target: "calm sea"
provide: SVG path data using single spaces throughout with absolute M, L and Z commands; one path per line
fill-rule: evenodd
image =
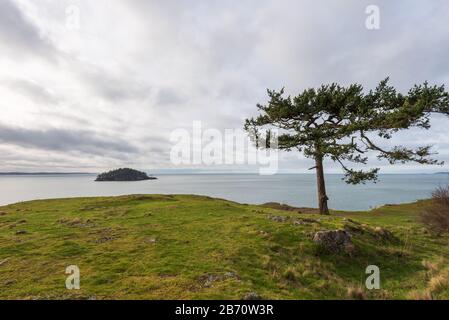
M 228 199 L 243 203 L 258 204 L 273 201 L 297 206 L 316 207 L 316 187 L 315 176 L 311 174 L 286 174 L 270 176 L 264 176 L 248 174 L 165 174 L 158 176 L 159 180 L 152 180 L 137 182 L 94 182 L 95 175 L 52 175 L 30 176 L 0 176 L 0 205 L 8 204 L 22 201 L 38 199 L 93 196 L 106 196 L 132 194 L 197 194 Z M 418 174 L 414 175 L 398 174 L 380 175 L 380 181 L 376 184 L 370 184 L 353 186 L 343 183 L 340 175 L 326 175 L 330 208 L 345 210 L 365 210 L 384 204 L 409 202 L 429 197 L 433 189 L 441 185 L 449 184 L 449 175 L 439 174 Z

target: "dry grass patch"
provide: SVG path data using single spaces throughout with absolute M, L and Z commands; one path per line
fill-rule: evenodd
M 347 296 L 349 299 L 358 300 L 364 300 L 368 297 L 367 296 L 364 289 L 360 286 L 353 286 L 355 287 L 351 287 L 347 288 Z
M 421 220 L 429 231 L 435 234 L 440 235 L 449 232 L 449 186 L 437 188 L 432 194 L 432 198 L 430 206 L 424 210 L 421 214 Z

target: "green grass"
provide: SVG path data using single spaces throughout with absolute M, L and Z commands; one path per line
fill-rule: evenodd
M 64 199 L 32 201 L 0 207 L 0 299 L 240 299 L 252 291 L 266 299 L 348 299 L 355 288 L 364 287 L 366 266 L 375 264 L 381 269 L 381 290 L 362 290 L 362 295 L 369 299 L 449 298 L 449 270 L 446 266 L 449 255 L 449 236 L 434 237 L 427 233 L 418 220 L 419 213 L 427 203 L 423 201 L 411 204 L 384 207 L 368 212 L 335 212 L 330 216 L 321 216 L 311 213 L 301 213 L 198 196 L 131 195 L 133 196 Z M 353 232 L 353 241 L 357 250 L 351 255 L 326 253 L 311 240 L 315 231 L 342 229 L 352 221 L 360 222 L 360 232 Z M 67 290 L 65 286 L 65 267 L 76 264 L 81 270 L 81 290 Z M 380 241 L 373 232 L 375 227 L 382 227 L 392 232 L 399 239 L 395 241 Z M 268 219 L 269 215 L 291 217 L 286 222 L 278 222 Z M 296 226 L 293 220 L 303 218 L 315 220 Z

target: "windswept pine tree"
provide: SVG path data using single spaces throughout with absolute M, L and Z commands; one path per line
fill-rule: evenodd
M 246 119 L 245 130 L 256 140 L 260 139 L 261 133 L 265 128 L 270 135 L 270 129 L 279 128 L 277 148 L 288 151 L 295 149 L 303 153 L 305 157 L 314 159 L 317 178 L 319 213 L 328 214 L 328 198 L 325 184 L 323 163 L 326 158 L 340 164 L 345 175 L 344 180 L 351 185 L 377 180 L 379 168 L 373 168 L 365 170 L 350 168 L 351 162 L 359 166 L 368 164 L 368 154 L 377 153 L 377 158 L 386 160 L 391 164 L 413 161 L 422 164 L 439 164 L 440 162 L 432 158 L 431 145 L 420 146 L 415 149 L 399 146 L 391 148 L 383 147 L 382 140 L 391 139 L 395 133 L 414 127 L 429 129 L 431 113 L 449 114 L 449 95 L 443 86 L 431 86 L 426 82 L 421 85 L 416 85 L 405 94 L 400 93 L 390 84 L 388 78 L 380 82 L 377 88 L 366 93 L 360 84 L 353 84 L 346 87 L 334 84 L 308 89 L 294 97 L 284 95 L 284 89 L 278 91 L 268 90 L 269 101 L 267 105 L 256 105 L 260 113 L 256 118 Z

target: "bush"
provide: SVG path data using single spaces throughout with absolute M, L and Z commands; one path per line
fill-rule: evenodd
M 421 219 L 427 229 L 433 233 L 439 234 L 449 232 L 449 186 L 437 188 L 432 194 L 432 198 L 430 206 L 426 210 L 421 213 Z

